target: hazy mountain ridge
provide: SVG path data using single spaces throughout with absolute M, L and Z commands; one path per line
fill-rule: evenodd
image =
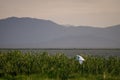
M 41 48 L 120 48 L 120 36 L 119 38 L 120 30 L 120 25 L 117 25 L 105 28 L 99 28 L 86 26 L 68 27 L 61 25 L 49 20 L 38 19 L 32 18 L 23 18 L 11 17 L 9 18 L 0 20 L 0 47 L 3 48 Z

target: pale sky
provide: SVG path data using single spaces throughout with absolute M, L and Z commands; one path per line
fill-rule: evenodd
M 57 23 L 62 24 L 78 25 L 82 25 L 98 27 L 104 27 L 113 25 L 120 24 L 120 0 L 0 0 L 0 19 L 9 17 L 13 16 L 18 17 L 30 17 L 34 18 L 43 19 L 51 20 Z

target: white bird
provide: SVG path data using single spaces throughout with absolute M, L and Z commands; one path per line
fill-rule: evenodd
M 79 55 L 76 55 L 76 58 L 79 62 L 80 64 L 84 63 L 82 62 L 86 60 L 81 56 Z

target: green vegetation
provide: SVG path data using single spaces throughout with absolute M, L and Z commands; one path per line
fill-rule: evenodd
M 0 80 L 120 80 L 120 57 L 114 56 L 105 57 L 99 56 L 91 56 L 82 54 L 82 55 L 85 59 L 85 61 L 82 65 L 77 61 L 76 61 L 75 57 L 70 58 L 61 53 L 57 53 L 54 55 L 50 55 L 46 52 L 34 53 L 36 52 L 24 52 L 18 51 L 12 50 L 14 51 L 0 52 Z

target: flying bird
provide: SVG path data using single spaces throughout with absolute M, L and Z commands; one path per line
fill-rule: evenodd
M 80 64 L 84 63 L 82 62 L 86 60 L 81 56 L 79 55 L 76 55 L 76 58 L 79 62 Z

